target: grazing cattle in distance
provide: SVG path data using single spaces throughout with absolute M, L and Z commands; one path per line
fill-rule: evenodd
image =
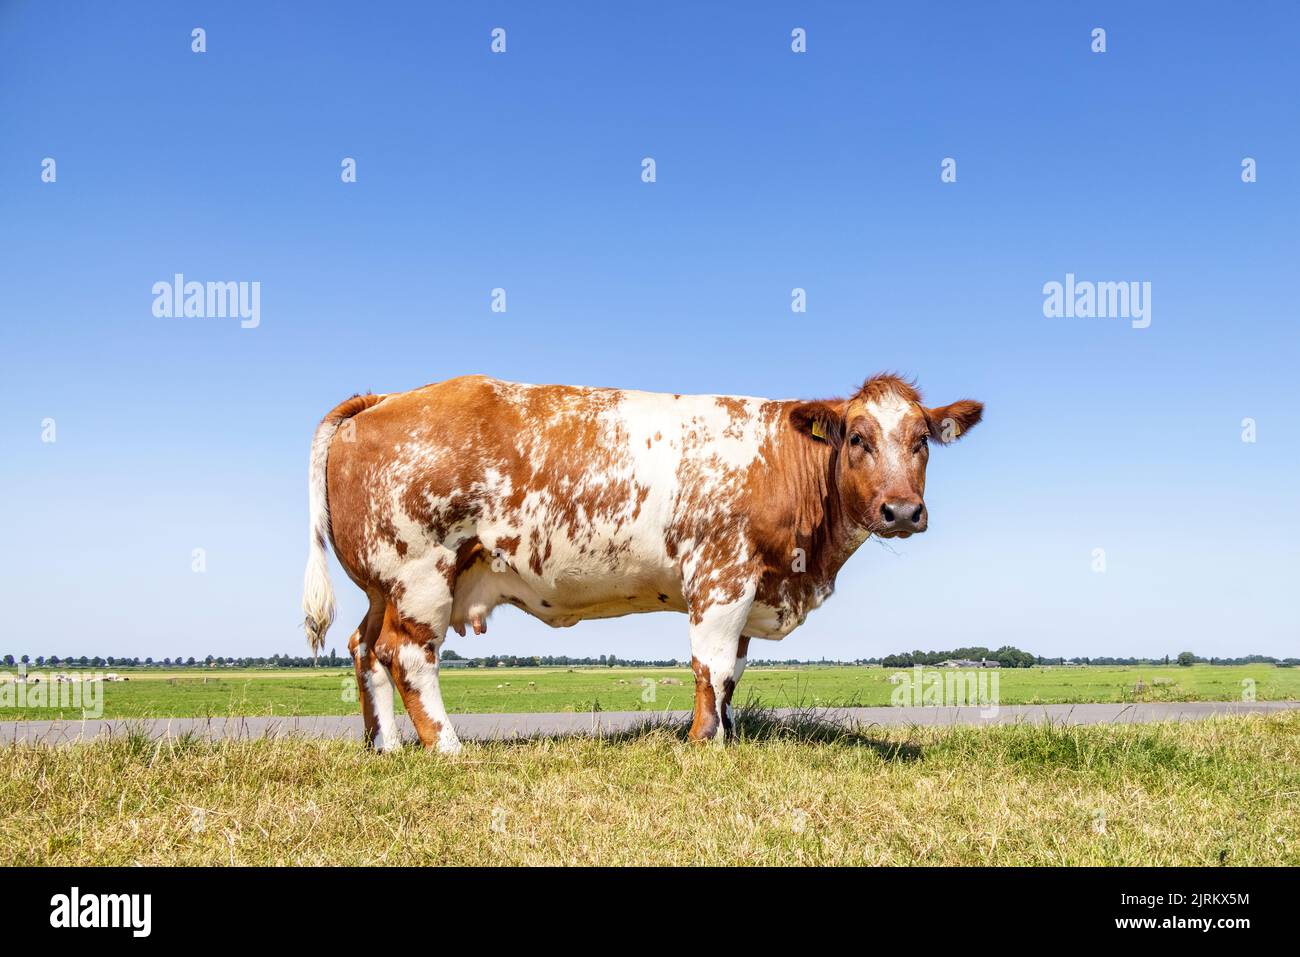
M 733 396 L 660 394 L 604 388 L 517 384 L 480 376 L 461 377 L 402 393 L 354 396 L 329 412 L 315 433 L 310 460 L 310 549 L 304 588 L 305 627 L 313 649 L 320 650 L 335 611 L 325 552 L 328 538 L 344 570 L 369 598 L 369 610 L 350 639 L 368 744 L 382 751 L 400 746 L 392 696 L 398 692 L 424 746 L 455 753 L 461 747 L 442 703 L 437 654 L 449 631 L 483 633 L 493 608 L 508 603 L 555 627 L 640 612 L 673 611 L 688 615 L 695 698 L 691 740 L 721 740 L 731 729 L 731 698 L 744 669 L 750 638 L 783 639 L 831 595 L 839 568 L 869 536 L 907 537 L 928 527 L 924 496 L 929 442 L 950 443 L 980 421 L 983 406 L 970 399 L 927 409 L 912 384 L 890 375 L 872 377 L 848 399 L 785 401 Z

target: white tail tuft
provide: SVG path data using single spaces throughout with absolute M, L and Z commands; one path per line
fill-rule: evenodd
M 326 471 L 329 447 L 341 421 L 330 416 L 318 428 L 312 442 L 309 470 L 309 553 L 305 573 L 302 605 L 304 613 L 304 626 L 313 654 L 318 654 L 323 646 L 325 635 L 335 617 L 335 603 L 333 590 L 329 579 L 326 544 L 329 533 L 329 517 L 326 489 Z

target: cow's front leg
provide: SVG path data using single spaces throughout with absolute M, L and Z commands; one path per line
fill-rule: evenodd
M 695 697 L 693 718 L 688 738 L 693 741 L 710 741 L 721 744 L 731 723 L 728 709 L 736 678 L 736 670 L 742 638 L 741 634 L 749 615 L 754 593 L 750 586 L 739 600 L 724 604 L 709 604 L 702 608 L 692 607 L 690 632 L 692 655 L 691 665 L 695 678 Z

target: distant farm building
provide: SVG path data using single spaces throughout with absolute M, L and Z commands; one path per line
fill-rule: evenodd
M 971 659 L 950 659 L 940 662 L 939 667 L 971 669 L 978 668 L 996 668 L 1001 667 L 1000 661 L 984 658 L 978 661 Z

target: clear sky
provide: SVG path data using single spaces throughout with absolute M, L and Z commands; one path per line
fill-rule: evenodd
M 653 3 L 0 3 L 0 578 L 6 653 L 183 656 L 307 653 L 298 611 L 306 549 L 308 441 L 320 416 L 356 390 L 397 391 L 470 371 L 517 380 L 780 397 L 840 395 L 879 369 L 914 375 L 934 405 L 970 396 L 987 404 L 984 424 L 930 460 L 930 532 L 886 548 L 869 542 L 841 573 L 836 597 L 784 642 L 755 648 L 756 657 L 848 657 L 1007 642 L 1043 655 L 1296 654 L 1300 646 L 1297 390 L 1300 190 L 1300 6 L 1221 3 Z M 450 641 L 457 652 L 687 657 L 685 618 L 663 613 L 554 630 L 502 608 L 485 636 Z M 154 317 L 152 286 L 178 272 L 193 280 L 260 282 L 260 321 Z M 1045 318 L 1043 285 L 1076 279 L 1151 283 L 1150 327 L 1115 318 Z M 334 565 L 341 616 L 326 644 L 341 649 L 362 611 L 361 595 Z M 792 288 L 807 289 L 807 313 L 791 312 Z M 357 183 L 341 182 L 343 158 L 356 159 Z M 506 53 L 489 50 L 494 27 L 506 29 Z M 793 28 L 807 30 L 807 53 L 791 51 Z M 192 53 L 192 28 L 205 28 L 207 52 Z M 489 309 L 495 287 L 507 290 L 505 314 Z M 1092 28 L 1106 29 L 1106 52 L 1092 53 Z M 956 160 L 957 182 L 941 182 L 943 159 Z M 1257 182 L 1242 182 L 1243 158 L 1256 160 Z M 643 158 L 655 159 L 657 182 L 642 182 Z

